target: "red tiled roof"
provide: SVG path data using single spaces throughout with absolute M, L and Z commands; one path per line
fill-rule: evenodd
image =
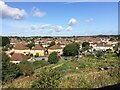
M 50 47 L 48 48 L 53 50 L 56 49 L 63 49 L 59 46 L 61 45 L 55 45 Z
M 44 50 L 44 49 L 41 45 L 37 44 L 31 49 L 34 50 Z
M 106 47 L 110 47 L 112 46 L 105 43 L 100 43 L 96 45 L 99 46 Z
M 15 60 L 20 61 L 28 59 L 28 57 L 22 54 L 18 53 L 14 53 L 11 57 L 12 60 Z
M 27 47 L 25 47 L 27 46 L 21 43 L 19 43 L 15 45 L 14 49 L 19 50 L 28 50 L 30 48 Z

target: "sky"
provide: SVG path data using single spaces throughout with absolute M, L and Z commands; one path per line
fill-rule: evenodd
M 0 20 L 2 20 L 2 23 L 1 21 L 0 25 L 2 25 L 2 35 L 5 36 L 80 36 L 97 35 L 101 35 L 99 34 L 105 35 L 109 35 L 118 34 L 118 3 L 116 2 L 6 2 L 0 1 L 0 11 L 2 13 L 0 16 Z

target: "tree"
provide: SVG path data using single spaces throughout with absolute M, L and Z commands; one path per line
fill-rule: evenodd
M 2 46 L 7 46 L 5 45 L 10 44 L 10 41 L 8 37 L 2 37 Z
M 50 47 L 56 44 L 55 41 L 52 41 L 49 45 L 48 47 Z
M 90 49 L 90 45 L 89 47 L 90 43 L 88 42 L 83 42 L 82 45 L 82 50 L 85 51 Z
M 23 75 L 25 76 L 29 76 L 34 73 L 34 69 L 31 63 L 25 60 L 21 61 L 23 62 L 20 62 L 18 66 L 19 66 L 20 70 L 21 70 Z
M 20 70 L 18 66 L 10 62 L 10 57 L 9 59 L 8 55 L 3 52 L 2 53 L 2 78 L 3 84 L 5 82 L 9 82 L 13 81 L 13 80 L 21 75 L 21 74 Z
M 63 55 L 66 56 L 73 56 L 78 55 L 78 53 L 79 49 L 77 44 L 75 43 L 71 43 L 67 45 L 66 45 L 63 50 Z
M 57 57 L 57 52 L 54 52 L 50 54 L 48 58 L 48 62 L 51 64 L 54 64 L 58 62 L 59 60 L 58 55 Z
M 36 45 L 34 44 L 36 43 L 32 42 L 28 44 L 27 43 L 27 47 L 31 48 L 30 49 L 34 46 Z
M 82 47 L 86 47 L 90 45 L 90 43 L 88 42 L 83 42 L 82 45 Z

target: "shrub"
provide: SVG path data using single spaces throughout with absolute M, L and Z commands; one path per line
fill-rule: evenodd
M 20 76 L 21 74 L 20 70 L 18 66 L 8 61 L 2 61 L 2 80 L 4 85 L 4 82 L 11 82 L 12 81 L 16 78 Z
M 101 51 L 97 51 L 96 55 L 99 59 L 100 58 L 103 56 L 103 52 Z
M 36 53 L 35 57 L 39 57 L 39 53 Z
M 51 64 L 54 64 L 58 62 L 59 60 L 58 55 L 57 57 L 57 52 L 54 52 L 50 54 L 48 58 L 48 62 Z
M 23 60 L 23 61 L 19 63 L 19 67 L 22 72 L 23 75 L 25 76 L 29 76 L 34 73 L 34 71 L 33 67 L 31 63 L 25 60 Z
M 33 68 L 35 69 L 45 66 L 49 64 L 47 61 L 36 61 L 32 63 Z
M 38 79 L 34 82 L 33 81 L 32 88 L 57 88 L 59 86 L 61 74 L 58 72 L 60 71 L 58 71 L 54 69 L 55 70 L 51 69 L 48 69 L 44 70 L 44 68 L 42 72 L 41 70 L 41 72 Z

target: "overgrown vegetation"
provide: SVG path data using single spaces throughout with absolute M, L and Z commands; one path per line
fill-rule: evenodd
M 53 69 L 43 69 L 39 75 L 38 77 L 40 77 L 34 82 L 33 83 L 32 88 L 57 88 L 59 86 L 60 82 L 61 75 L 60 72 Z
M 54 52 L 50 54 L 48 58 L 48 62 L 51 64 L 56 64 L 59 60 L 58 55 L 57 57 L 57 52 Z

